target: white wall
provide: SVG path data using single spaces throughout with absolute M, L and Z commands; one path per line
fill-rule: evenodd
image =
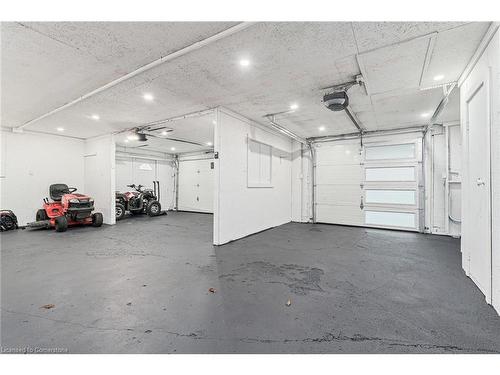
M 213 153 L 208 154 L 204 153 L 199 154 L 179 155 L 178 184 L 178 205 L 177 209 L 181 211 L 189 211 L 209 213 L 213 213 L 214 201 L 214 186 L 215 174 L 212 166 L 214 162 Z
M 485 176 L 486 181 L 490 181 L 491 193 L 491 295 L 486 295 L 486 300 L 491 302 L 496 311 L 500 313 L 500 37 L 498 29 L 473 69 L 461 87 L 461 122 L 465 125 L 467 118 L 465 102 L 470 91 L 474 90 L 474 86 L 486 76 L 487 85 L 486 89 L 489 108 L 486 118 L 489 118 L 490 130 L 490 166 L 491 176 Z M 464 172 L 464 176 L 462 204 L 463 215 L 462 230 L 463 234 L 462 241 L 462 264 L 466 274 L 468 270 L 468 264 L 470 257 L 470 252 L 474 250 L 476 245 L 475 236 L 477 232 L 477 220 L 469 214 L 470 206 L 475 204 L 475 198 L 466 187 L 470 167 L 467 162 L 466 144 L 467 140 L 467 132 L 464 126 L 462 141 L 464 145 L 462 165 Z M 488 122 L 482 125 L 488 127 Z
M 24 225 L 29 222 L 35 221 L 35 215 L 37 210 L 42 207 L 42 199 L 49 196 L 49 185 L 56 183 L 65 183 L 70 186 L 78 188 L 79 192 L 86 193 L 84 183 L 84 141 L 67 137 L 25 132 L 26 133 L 13 133 L 7 130 L 1 130 L 2 140 L 1 146 L 2 150 L 2 161 L 3 169 L 1 173 L 1 209 L 12 209 L 18 218 L 20 225 Z
M 84 155 L 84 192 L 94 198 L 95 204 L 95 212 L 102 212 L 105 224 L 115 224 L 115 144 L 113 135 L 107 135 L 100 137 L 87 139 L 85 142 Z
M 219 245 L 291 221 L 292 213 L 292 168 L 291 164 L 292 142 L 290 138 L 275 134 L 240 116 L 224 109 L 218 109 L 217 114 L 217 123 L 215 127 L 215 152 L 219 154 L 215 164 L 216 179 L 215 190 L 214 235 L 214 244 Z M 248 188 L 247 183 L 247 146 L 248 138 L 273 146 L 272 159 L 272 187 Z

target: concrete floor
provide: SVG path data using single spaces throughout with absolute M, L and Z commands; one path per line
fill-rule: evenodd
M 19 347 L 58 348 L 71 353 L 408 353 L 477 353 L 500 352 L 500 318 L 485 301 L 481 293 L 460 269 L 459 240 L 446 237 L 351 227 L 290 223 L 218 248 L 211 246 L 212 215 L 173 213 L 158 218 L 140 217 L 127 219 L 114 226 L 73 228 L 64 234 L 46 230 L 2 233 L 1 338 L 2 350 Z M 40 308 L 47 304 L 55 304 L 51 309 Z M 208 288 L 215 288 L 217 293 L 209 293 Z

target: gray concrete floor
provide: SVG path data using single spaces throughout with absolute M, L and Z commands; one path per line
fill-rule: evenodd
M 2 350 L 18 347 L 63 348 L 72 353 L 468 353 L 500 352 L 500 319 L 460 268 L 459 241 L 451 238 L 410 233 L 317 224 L 287 224 L 220 247 L 211 246 L 212 216 L 192 213 L 173 213 L 158 218 L 140 217 L 127 219 L 114 226 L 73 228 L 64 234 L 48 230 L 8 232 L 1 235 L 1 329 Z M 40 308 L 47 304 L 55 304 L 51 309 Z

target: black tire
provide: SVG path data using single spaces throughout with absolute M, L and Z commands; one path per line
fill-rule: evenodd
M 118 221 L 124 218 L 126 213 L 125 207 L 123 204 L 119 203 L 115 203 L 115 210 L 116 220 Z
M 55 230 L 58 232 L 64 232 L 67 230 L 68 226 L 68 222 L 66 217 L 64 216 L 60 216 L 55 218 Z
M 103 217 L 102 213 L 98 212 L 92 214 L 92 226 L 97 227 L 98 227 L 102 226 L 103 222 Z
M 43 209 L 38 209 L 36 213 L 36 221 L 44 221 L 49 219 L 45 210 Z
M 154 217 L 152 216 L 157 216 L 161 214 L 161 204 L 156 200 L 152 200 L 150 201 L 149 201 L 146 208 L 146 212 L 149 216 Z

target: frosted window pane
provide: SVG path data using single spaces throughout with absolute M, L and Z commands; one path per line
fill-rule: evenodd
M 365 180 L 368 181 L 415 181 L 415 167 L 383 167 L 379 168 L 365 168 Z
M 365 223 L 367 224 L 383 226 L 401 227 L 408 228 L 416 228 L 416 213 L 389 212 L 373 211 L 365 211 Z
M 412 205 L 416 204 L 415 197 L 416 195 L 414 190 L 366 190 L 365 197 L 366 203 L 374 203 L 393 204 L 397 204 Z
M 365 153 L 365 160 L 374 160 L 397 159 L 411 159 L 415 158 L 415 146 L 414 142 L 409 144 L 388 145 L 382 146 L 366 146 Z

